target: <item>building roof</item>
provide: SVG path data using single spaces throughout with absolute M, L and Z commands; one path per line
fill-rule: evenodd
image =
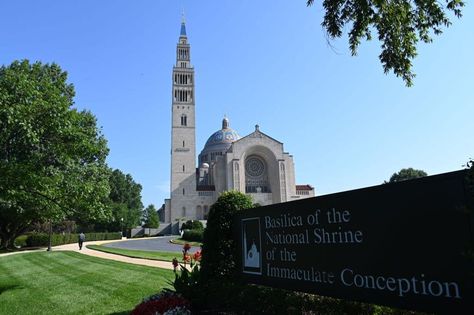
M 225 116 L 222 122 L 222 129 L 217 131 L 210 136 L 207 141 L 201 154 L 205 152 L 218 150 L 225 152 L 231 145 L 235 141 L 241 138 L 239 134 L 233 129 L 229 127 L 229 121 Z

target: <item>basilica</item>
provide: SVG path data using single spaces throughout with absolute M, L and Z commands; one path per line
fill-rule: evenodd
M 195 113 L 196 107 L 195 100 L 194 69 L 190 61 L 190 47 L 186 32 L 186 26 L 183 19 L 176 51 L 176 63 L 173 69 L 172 84 L 171 172 L 170 189 L 170 199 L 166 199 L 162 211 L 161 217 L 164 222 L 172 224 L 181 218 L 206 220 L 210 206 L 215 202 L 222 191 L 236 190 L 250 195 L 254 203 L 265 205 L 295 200 L 314 196 L 314 188 L 309 185 L 296 185 L 293 156 L 284 151 L 283 143 L 262 132 L 257 124 L 253 132 L 248 135 L 241 137 L 236 130 L 232 129 L 228 118 L 224 116 L 220 129 L 210 136 L 198 157 L 198 167 L 196 167 L 196 143 L 195 139 L 196 129 Z

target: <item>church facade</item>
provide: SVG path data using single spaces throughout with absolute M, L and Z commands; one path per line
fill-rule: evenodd
M 173 223 L 182 218 L 203 220 L 207 219 L 210 206 L 216 201 L 220 193 L 229 190 L 244 192 L 252 197 L 254 203 L 265 205 L 295 200 L 314 196 L 314 188 L 309 185 L 296 185 L 293 157 L 284 150 L 283 143 L 267 135 L 256 124 L 254 132 L 243 137 L 230 127 L 229 118 L 223 117 L 221 128 L 210 136 L 198 157 L 198 167 L 196 167 L 196 137 L 194 69 L 190 61 L 190 46 L 187 39 L 185 22 L 183 20 L 176 52 L 176 63 L 173 67 L 171 149 L 171 162 L 170 199 L 166 199 L 163 207 L 162 220 L 168 223 Z

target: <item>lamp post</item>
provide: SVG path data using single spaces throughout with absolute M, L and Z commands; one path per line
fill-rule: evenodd
M 47 251 L 52 251 L 51 244 L 52 246 L 52 220 L 49 220 L 49 225 L 48 246 Z
M 124 220 L 122 216 L 121 221 L 121 236 L 123 239 L 123 220 Z

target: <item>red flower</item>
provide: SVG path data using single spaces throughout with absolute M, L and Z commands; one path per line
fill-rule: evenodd
M 189 243 L 185 243 L 183 247 L 183 250 L 186 252 L 190 250 L 191 249 L 191 245 Z
M 190 262 L 191 260 L 191 256 L 188 254 L 184 254 L 183 257 L 183 261 L 186 262 Z
M 178 262 L 177 258 L 173 258 L 172 263 L 175 270 L 178 266 L 179 262 Z
M 193 254 L 193 259 L 196 261 L 200 261 L 202 256 L 201 253 L 201 251 L 198 251 Z
M 152 300 L 138 304 L 135 308 L 131 313 L 131 315 L 153 315 L 157 313 L 162 313 L 180 306 L 183 307 L 189 308 L 189 302 L 180 296 L 173 295 L 171 296 L 167 296 L 156 300 Z

